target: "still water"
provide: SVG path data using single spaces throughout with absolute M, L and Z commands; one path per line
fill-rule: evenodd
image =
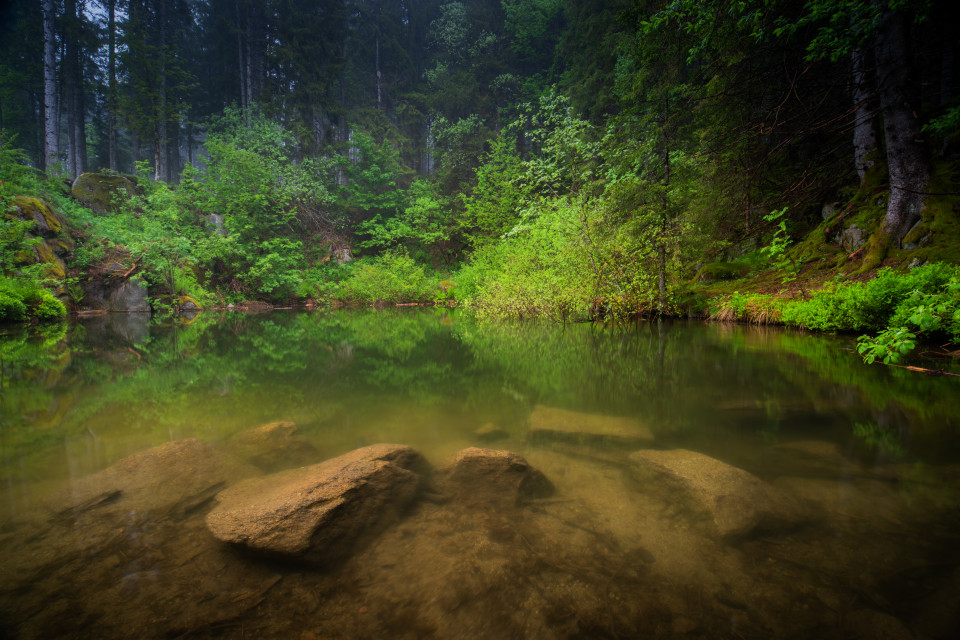
M 860 363 L 852 338 L 810 335 L 776 329 L 690 322 L 617 326 L 487 323 L 439 310 L 203 314 L 193 319 L 157 323 L 123 315 L 82 320 L 73 326 L 0 337 L 0 638 L 960 638 L 960 381 Z M 552 496 L 510 504 L 422 499 L 373 539 L 324 566 L 250 556 L 215 540 L 205 522 L 219 491 L 242 479 L 316 463 L 377 442 L 410 445 L 437 467 L 467 446 L 509 450 L 522 456 L 556 488 Z M 747 476 L 751 490 L 740 495 L 725 482 Z M 769 504 L 760 523 L 751 509 L 762 496 Z M 679 460 L 671 470 L 644 460 Z M 259 426 L 284 422 L 265 439 Z

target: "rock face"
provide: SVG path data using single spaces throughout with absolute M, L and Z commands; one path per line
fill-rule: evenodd
M 126 280 L 110 290 L 107 296 L 108 309 L 117 312 L 150 313 L 151 309 L 148 300 L 148 294 L 146 284 L 140 280 Z
M 534 442 L 559 441 L 593 445 L 640 446 L 647 445 L 655 439 L 653 433 L 638 420 L 632 418 L 575 412 L 537 405 L 530 416 L 530 437 Z
M 420 471 L 426 466 L 421 456 L 410 447 L 390 444 L 378 444 L 362 448 L 319 464 L 243 481 L 221 492 L 217 497 L 219 505 L 206 516 L 207 528 L 220 540 L 262 554 L 325 563 L 341 557 L 361 540 L 380 532 L 400 515 L 417 494 L 421 481 Z
M 87 207 L 100 214 L 116 213 L 125 202 L 135 195 L 142 195 L 143 191 L 136 183 L 136 178 L 121 175 L 97 173 L 83 173 L 75 179 L 71 189 L 71 195 Z
M 679 449 L 668 451 L 643 450 L 629 455 L 636 477 L 643 483 L 664 483 L 670 492 L 681 497 L 690 507 L 705 514 L 718 534 L 725 538 L 742 537 L 756 531 L 767 531 L 787 528 L 801 522 L 801 510 L 796 501 L 746 471 L 693 451 Z
M 519 504 L 525 500 L 546 497 L 553 493 L 554 487 L 542 473 L 530 466 L 524 458 L 508 451 L 470 447 L 459 452 L 453 459 L 438 467 L 434 475 L 434 486 L 442 494 L 463 505 L 487 504 L 510 506 Z
M 228 442 L 228 448 L 236 455 L 261 468 L 272 469 L 310 463 L 319 459 L 315 447 L 304 437 L 298 434 L 296 425 L 292 422 L 281 421 L 270 423 L 237 433 Z

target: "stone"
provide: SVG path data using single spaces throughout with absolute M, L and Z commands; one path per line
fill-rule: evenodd
M 211 213 L 201 217 L 203 218 L 206 228 L 215 235 L 226 236 L 228 233 L 224 225 L 224 218 L 221 214 Z
M 296 426 L 293 422 L 279 421 L 266 424 L 240 432 L 231 437 L 227 444 L 230 451 L 259 468 L 272 469 L 283 467 L 300 466 L 318 460 L 317 450 L 306 438 L 299 434 Z
M 359 449 L 316 465 L 289 470 L 241 482 L 217 494 L 218 505 L 206 516 L 207 527 L 217 539 L 253 552 L 276 557 L 295 558 L 319 564 L 341 560 L 361 542 L 369 539 L 397 520 L 418 493 L 425 467 L 422 457 L 410 447 L 392 444 L 377 444 Z
M 531 414 L 529 434 L 532 442 L 541 443 L 558 441 L 595 446 L 623 446 L 634 447 L 647 445 L 655 439 L 653 433 L 637 419 L 607 415 L 582 413 L 537 405 Z
M 128 279 L 122 281 L 118 284 L 110 287 L 106 297 L 108 310 L 119 312 L 142 313 L 151 313 L 151 308 L 148 300 L 147 285 L 141 280 Z
M 450 460 L 438 467 L 434 474 L 434 488 L 441 494 L 462 505 L 475 505 L 479 504 L 513 506 L 520 504 L 527 500 L 547 497 L 555 491 L 553 485 L 541 472 L 529 465 L 524 458 L 509 451 L 470 447 L 459 452 Z
M 839 202 L 834 202 L 830 203 L 826 203 L 822 206 L 821 215 L 823 220 L 827 220 L 834 216 L 836 213 L 840 204 Z
M 143 190 L 136 184 L 136 178 L 117 174 L 95 173 L 81 173 L 74 181 L 71 188 L 71 195 L 85 206 L 102 215 L 118 212 L 130 198 L 143 194 Z
M 843 248 L 848 253 L 852 253 L 861 247 L 866 243 L 868 236 L 867 232 L 856 225 L 857 224 L 853 224 L 848 227 L 839 233 L 836 240 Z
M 35 229 L 42 237 L 49 238 L 54 237 L 66 227 L 64 219 L 58 214 L 45 202 L 37 198 L 25 196 L 15 196 L 11 201 L 9 210 L 13 210 L 16 216 L 23 220 L 33 220 L 35 224 Z
M 473 433 L 477 439 L 483 442 L 493 442 L 505 439 L 509 437 L 508 432 L 498 427 L 493 422 L 487 422 Z
M 843 625 L 848 634 L 844 637 L 860 640 L 913 640 L 914 636 L 903 624 L 900 620 L 891 615 L 877 611 L 866 609 L 861 609 L 850 613 L 843 617 Z
M 738 538 L 754 533 L 781 530 L 797 525 L 802 521 L 800 505 L 791 497 L 747 472 L 705 455 L 684 449 L 666 451 L 644 450 L 635 452 L 629 456 L 635 476 L 643 484 L 660 483 L 672 494 L 679 497 L 695 510 L 705 515 L 716 533 L 723 538 Z
M 103 471 L 73 481 L 69 492 L 55 498 L 51 506 L 59 514 L 75 517 L 109 503 L 121 501 L 137 511 L 157 510 L 166 512 L 172 509 L 188 510 L 213 500 L 215 493 L 220 490 L 230 481 L 255 473 L 253 469 L 217 454 L 210 445 L 193 438 L 169 442 L 125 457 Z

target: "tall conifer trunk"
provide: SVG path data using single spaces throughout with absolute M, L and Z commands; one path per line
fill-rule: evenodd
M 884 137 L 889 172 L 890 196 L 882 230 L 898 242 L 920 218 L 929 181 L 930 172 L 929 157 L 921 135 L 918 106 L 910 89 L 909 47 L 906 20 L 904 14 L 885 8 L 877 34 L 877 64 L 880 106 L 884 123 Z
M 872 73 L 868 64 L 867 47 L 858 47 L 851 54 L 851 70 L 852 94 L 855 107 L 855 116 L 853 136 L 854 148 L 854 164 L 860 180 L 864 179 L 866 171 L 876 163 L 872 156 L 876 151 L 876 139 L 874 127 L 874 110 L 870 100 L 873 94 L 871 80 Z
M 108 16 L 108 93 L 107 116 L 108 140 L 108 163 L 111 170 L 116 171 L 118 166 L 117 149 L 117 119 L 116 115 L 117 107 L 116 62 L 116 31 L 115 10 L 116 0 L 108 0 L 107 4 Z
M 43 0 L 44 54 L 44 167 L 48 172 L 56 163 L 59 155 L 57 110 L 56 106 L 57 94 L 56 71 L 56 42 L 54 0 Z

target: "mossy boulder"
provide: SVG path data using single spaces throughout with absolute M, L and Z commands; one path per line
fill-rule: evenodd
M 46 276 L 60 280 L 64 278 L 66 274 L 66 267 L 64 262 L 56 253 L 54 248 L 45 239 L 41 239 L 40 243 L 34 247 L 37 263 L 43 263 L 45 266 L 44 271 Z
M 71 190 L 71 195 L 87 207 L 100 214 L 117 213 L 124 203 L 134 196 L 142 195 L 143 191 L 138 185 L 135 177 L 115 174 L 95 173 L 83 173 L 74 180 Z
M 36 224 L 35 228 L 36 232 L 45 237 L 52 237 L 61 232 L 65 226 L 65 220 L 46 203 L 38 198 L 25 196 L 15 196 L 7 212 L 22 220 L 33 220 Z
M 706 283 L 724 280 L 734 280 L 745 277 L 750 272 L 750 266 L 742 263 L 736 263 L 719 262 L 704 264 L 699 270 L 695 277 L 695 281 Z

